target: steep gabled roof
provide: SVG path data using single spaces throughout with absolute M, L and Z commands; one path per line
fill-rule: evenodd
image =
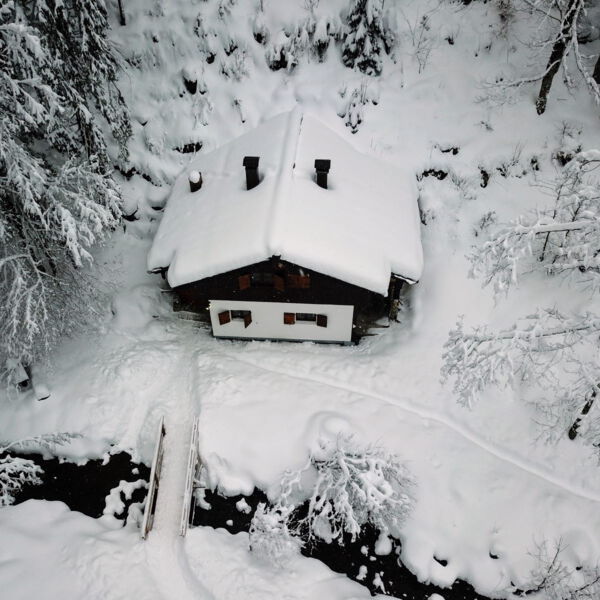
M 272 118 L 255 129 L 210 153 L 197 158 L 176 180 L 148 258 L 148 268 L 152 270 L 168 267 L 167 280 L 174 287 L 250 265 L 274 256 L 381 294 L 386 295 L 391 273 L 411 281 L 418 281 L 422 271 L 422 253 L 416 188 L 412 177 L 375 157 L 360 153 L 316 118 L 295 110 Z M 245 155 L 260 156 L 261 183 L 253 189 L 247 191 L 242 163 Z M 328 189 L 320 188 L 315 181 L 314 159 L 331 159 Z M 195 169 L 201 172 L 204 183 L 199 191 L 190 193 L 188 173 Z

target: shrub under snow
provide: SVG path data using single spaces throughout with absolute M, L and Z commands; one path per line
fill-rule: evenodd
M 258 505 L 252 521 L 249 533 L 250 550 L 270 564 L 282 566 L 301 549 L 303 543 L 288 527 L 289 522 L 290 510 L 280 506 L 268 508 L 263 502 Z
M 286 473 L 282 479 L 280 499 L 270 511 L 261 504 L 253 520 L 250 537 L 251 548 L 273 558 L 299 547 L 293 535 L 309 541 L 317 537 L 329 542 L 336 540 L 341 544 L 346 534 L 354 541 L 367 523 L 382 531 L 397 531 L 411 511 L 414 501 L 411 493 L 414 483 L 407 469 L 396 456 L 377 446 L 362 446 L 350 435 L 339 435 L 336 439 L 322 442 L 317 451 L 312 452 L 307 464 L 300 470 Z M 306 509 L 296 510 L 309 495 Z
M 0 459 L 0 507 L 9 505 L 13 503 L 15 499 L 15 494 L 26 484 L 36 485 L 41 483 L 39 476 L 43 470 L 31 460 L 9 456 Z

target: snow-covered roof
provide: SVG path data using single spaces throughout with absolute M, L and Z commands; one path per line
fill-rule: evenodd
M 259 262 L 274 256 L 386 296 L 391 273 L 411 281 L 419 280 L 422 270 L 422 252 L 416 188 L 411 176 L 377 158 L 360 153 L 316 118 L 295 110 L 269 119 L 255 129 L 210 153 L 198 157 L 176 180 L 148 258 L 149 270 L 168 268 L 167 276 L 170 286 L 175 287 Z M 247 191 L 243 157 L 260 156 L 259 170 L 261 181 L 257 187 Z M 331 159 L 327 190 L 316 185 L 314 159 Z M 201 171 L 203 181 L 202 189 L 191 193 L 187 175 L 193 170 Z

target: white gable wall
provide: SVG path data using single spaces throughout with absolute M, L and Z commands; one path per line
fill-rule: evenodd
M 270 302 L 219 300 L 211 300 L 209 308 L 213 333 L 214 337 L 235 338 L 266 339 L 274 339 L 300 341 L 339 342 L 351 342 L 354 306 L 349 305 L 340 305 Z M 313 313 L 327 315 L 327 327 L 319 327 L 315 322 L 297 322 L 292 325 L 286 325 L 283 321 L 284 312 L 299 313 Z M 251 311 L 252 321 L 247 328 L 242 320 L 233 320 L 225 325 L 220 325 L 218 316 L 221 311 L 240 310 Z

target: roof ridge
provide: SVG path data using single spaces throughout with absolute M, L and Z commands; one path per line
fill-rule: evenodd
M 289 202 L 291 182 L 296 162 L 304 114 L 300 107 L 296 106 L 290 113 L 287 123 L 284 142 L 282 146 L 282 155 L 277 177 L 272 189 L 269 220 L 266 229 L 267 247 L 272 255 L 281 255 L 283 244 L 282 236 L 283 232 L 282 220 L 285 213 L 284 209 L 285 203 Z

